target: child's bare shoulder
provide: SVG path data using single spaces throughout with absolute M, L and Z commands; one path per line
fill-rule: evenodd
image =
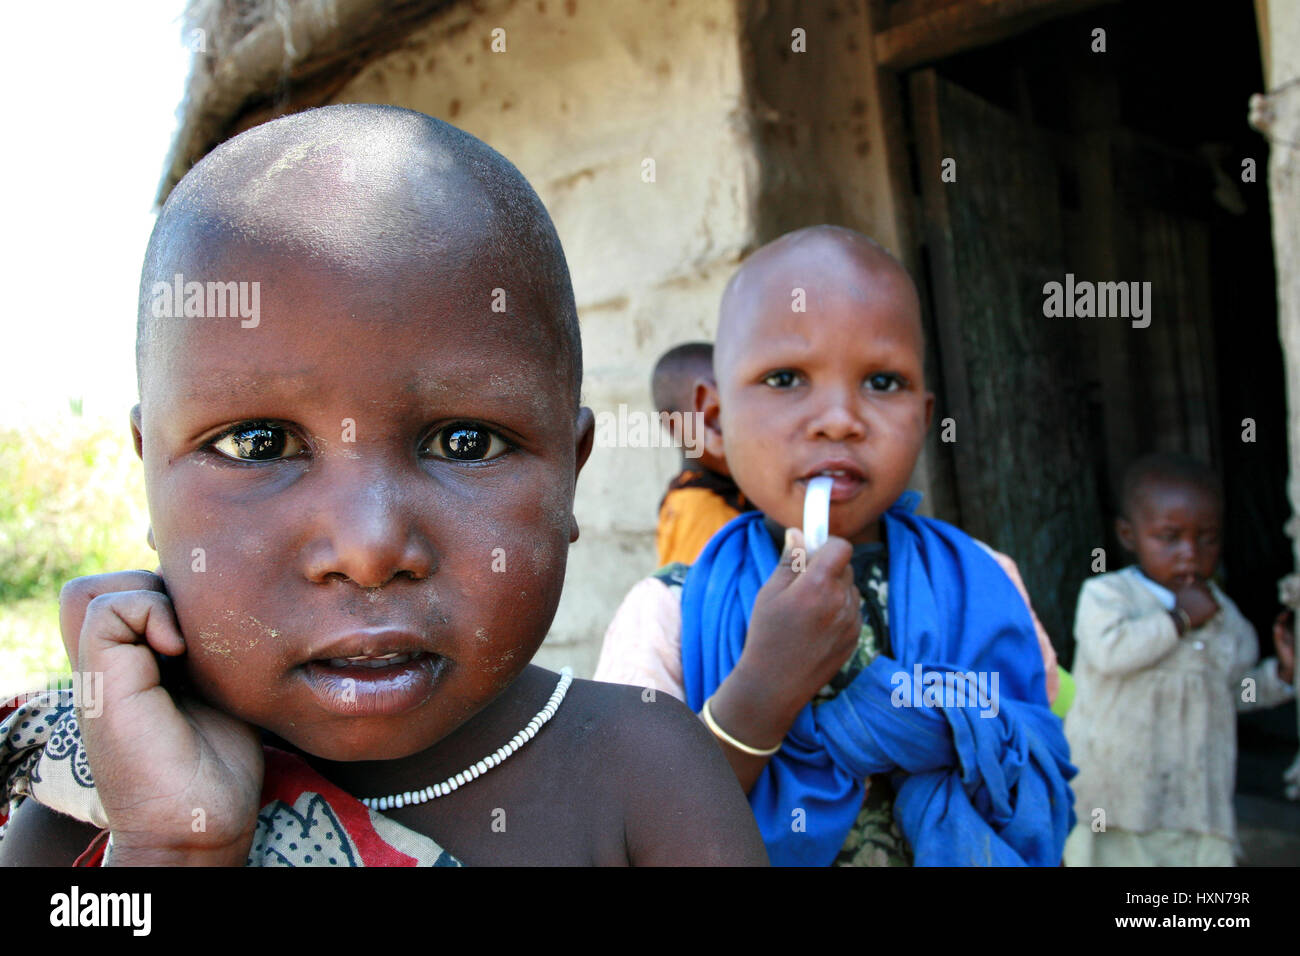
M 587 745 L 598 749 L 610 768 L 626 772 L 655 769 L 658 757 L 675 756 L 695 763 L 710 763 L 715 748 L 704 724 L 680 701 L 666 693 L 636 686 L 585 680 L 574 680 L 565 703 L 571 728 L 586 738 Z
M 643 864 L 766 865 L 766 854 L 746 798 L 717 744 L 699 719 L 684 704 L 669 694 L 632 686 L 575 679 L 563 709 L 567 708 L 564 733 L 599 776 L 593 787 L 622 806 L 629 862 Z

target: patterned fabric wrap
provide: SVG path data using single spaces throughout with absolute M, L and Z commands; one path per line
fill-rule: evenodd
M 391 866 L 460 866 L 459 861 L 434 841 L 375 812 L 318 774 L 298 756 L 267 746 L 265 750 L 265 776 L 255 834 L 247 866 L 313 866 L 360 867 Z M 0 712 L 0 782 L 5 800 L 0 805 L 0 841 L 11 813 L 23 799 L 33 799 L 49 808 L 103 829 L 108 822 L 93 782 L 70 691 L 51 691 L 27 696 L 25 700 Z M 92 863 L 102 860 L 102 841 L 96 842 L 82 860 Z

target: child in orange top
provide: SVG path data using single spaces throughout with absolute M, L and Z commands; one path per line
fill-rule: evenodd
M 739 514 L 751 508 L 731 477 L 723 457 L 713 453 L 702 443 L 702 428 L 688 428 L 684 422 L 686 416 L 694 414 L 696 389 L 712 380 L 712 344 L 701 342 L 678 345 L 658 359 L 652 375 L 652 390 L 657 409 L 662 415 L 666 413 L 674 444 L 682 447 L 682 470 L 671 482 L 660 504 L 656 541 L 659 568 L 676 562 L 691 564 L 716 531 Z

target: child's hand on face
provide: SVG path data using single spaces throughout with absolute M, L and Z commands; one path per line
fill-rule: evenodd
M 815 553 L 809 556 L 801 530 L 788 529 L 780 563 L 756 596 L 744 649 L 736 670 L 743 670 L 768 703 L 766 709 L 781 717 L 780 740 L 797 714 L 840 669 L 856 650 L 861 629 L 860 600 L 849 564 L 853 548 L 845 539 L 832 536 Z
M 263 753 L 257 730 L 192 698 L 175 699 L 162 685 L 156 653 L 176 658 L 186 650 L 162 577 L 141 570 L 75 578 L 60 594 L 61 631 L 70 659 L 81 673 L 103 673 L 103 711 L 93 718 L 79 714 L 81 731 L 96 787 L 113 835 L 113 861 L 123 865 L 172 864 L 244 865 L 254 832 L 263 775 Z
M 1295 652 L 1294 621 L 1294 613 L 1288 609 L 1279 614 L 1274 623 L 1273 632 L 1273 638 L 1278 661 L 1278 676 L 1284 683 L 1292 683 L 1294 679 Z
M 1183 610 L 1187 615 L 1192 630 L 1200 627 L 1218 613 L 1219 607 L 1211 593 L 1206 582 L 1197 578 L 1190 583 L 1184 585 L 1175 592 L 1176 602 L 1175 608 Z

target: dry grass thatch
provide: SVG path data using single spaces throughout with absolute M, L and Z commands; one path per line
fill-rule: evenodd
M 179 125 L 166 162 L 156 201 L 161 205 L 177 181 L 216 144 L 254 123 L 323 103 L 372 58 L 399 45 L 412 29 L 457 0 L 189 0 L 183 19 L 183 38 L 194 52 L 191 72 L 179 111 Z

